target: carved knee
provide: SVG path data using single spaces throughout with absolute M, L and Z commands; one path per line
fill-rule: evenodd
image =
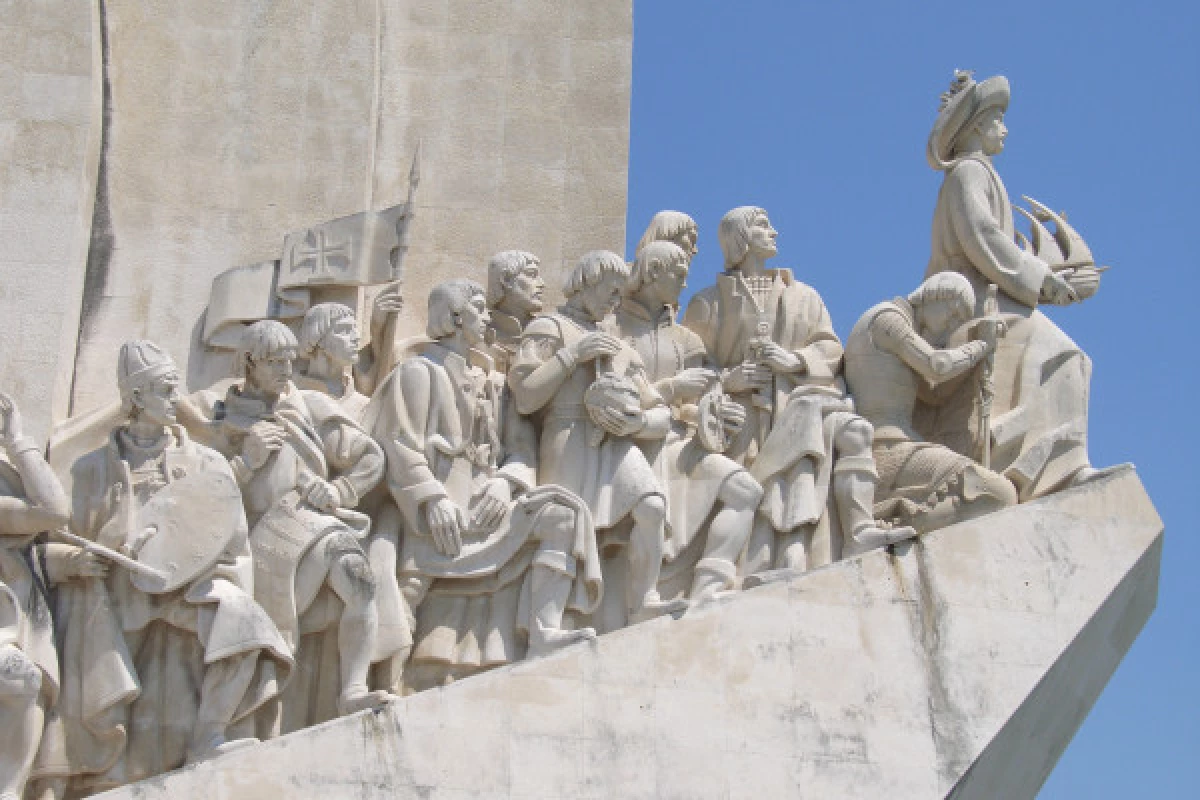
M 843 425 L 837 433 L 834 441 L 835 447 L 840 455 L 870 455 L 873 442 L 873 426 L 867 421 L 860 417 L 855 417 Z
M 22 650 L 12 645 L 0 647 L 0 701 L 33 702 L 41 691 L 42 675 L 41 670 Z
M 723 504 L 728 508 L 736 510 L 749 510 L 756 509 L 761 501 L 764 491 L 760 484 L 747 471 L 739 471 L 727 479 L 722 487 L 719 497 Z
M 666 500 L 660 495 L 654 494 L 642 498 L 633 511 L 634 518 L 638 523 L 653 524 L 660 524 L 666 520 Z
M 543 508 L 538 519 L 538 537 L 545 548 L 556 551 L 568 552 L 572 549 L 574 542 L 576 520 L 575 513 L 572 509 L 556 504 L 551 504 Z
M 336 563 L 335 568 L 339 571 L 341 580 L 338 582 L 348 590 L 349 597 L 343 595 L 342 600 L 349 606 L 356 601 L 360 605 L 365 605 L 374 599 L 376 583 L 368 561 L 361 552 L 343 554 Z

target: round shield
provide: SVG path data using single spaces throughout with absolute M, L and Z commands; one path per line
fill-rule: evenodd
M 164 576 L 161 580 L 140 573 L 130 572 L 131 580 L 138 589 L 153 594 L 167 593 L 185 586 L 216 565 L 236 534 L 245 529 L 244 512 L 240 489 L 231 475 L 222 471 L 194 469 L 181 474 L 178 467 L 171 482 L 157 492 L 139 511 L 139 525 L 149 536 L 137 554 L 137 561 L 156 570 Z

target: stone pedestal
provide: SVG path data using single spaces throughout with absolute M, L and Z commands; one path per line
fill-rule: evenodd
M 1155 605 L 1163 525 L 1131 469 L 1085 487 L 932 533 L 892 554 L 878 551 L 804 575 L 779 574 L 774 582 L 718 601 L 679 620 L 663 619 L 625 629 L 553 656 L 497 670 L 104 795 L 109 798 L 250 800 L 260 798 L 690 798 L 1033 798 Z

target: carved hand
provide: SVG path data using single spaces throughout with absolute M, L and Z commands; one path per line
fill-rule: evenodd
M 717 378 L 715 371 L 703 368 L 689 368 L 682 371 L 671 379 L 671 383 L 676 400 L 686 402 L 698 399 Z
M 282 427 L 268 421 L 261 421 L 254 424 L 246 433 L 243 444 L 242 455 L 248 467 L 253 470 L 261 468 L 266 462 L 272 453 L 279 450 L 283 446 L 285 433 Z
M 789 374 L 802 371 L 804 365 L 802 360 L 794 354 L 786 350 L 773 341 L 765 341 L 762 346 L 762 357 L 765 364 L 774 372 Z
M 22 433 L 22 422 L 20 414 L 15 402 L 7 393 L 0 392 L 0 440 L 7 446 L 12 444 Z
M 330 513 L 336 510 L 341 504 L 341 494 L 335 485 L 327 481 L 317 478 L 310 485 L 308 489 L 306 499 L 308 503 L 318 510 Z
M 588 334 L 570 346 L 571 355 L 580 363 L 590 361 L 602 356 L 614 356 L 621 350 L 621 342 L 612 335 L 597 331 Z
M 732 368 L 724 374 L 722 382 L 725 390 L 731 393 L 740 393 L 762 389 L 768 386 L 772 376 L 769 367 L 753 364 L 743 364 Z
M 1045 277 L 1041 291 L 1041 295 L 1044 301 L 1057 305 L 1064 306 L 1079 301 L 1078 295 L 1069 282 L 1054 271 L 1049 271 Z
M 631 436 L 642 430 L 646 424 L 645 413 L 641 410 L 625 413 L 609 408 L 598 410 L 596 422 L 606 431 L 615 436 Z
M 63 574 L 66 579 L 80 578 L 107 577 L 109 566 L 107 561 L 99 556 L 79 547 L 63 560 Z
M 152 537 L 157 533 L 157 529 L 153 527 L 145 527 L 138 533 L 130 537 L 120 549 L 128 556 L 136 559 L 140 551 L 149 540 Z
M 476 508 L 473 522 L 475 528 L 483 532 L 491 532 L 502 522 L 511 500 L 511 484 L 505 478 L 497 477 L 491 479 L 487 484 Z
M 443 555 L 453 558 L 460 553 L 462 545 L 462 533 L 466 526 L 465 516 L 461 508 L 447 497 L 441 497 L 426 504 L 427 519 L 436 549 Z
M 728 437 L 735 437 L 744 424 L 746 417 L 745 409 L 738 403 L 728 399 L 724 399 L 720 404 L 720 417 Z

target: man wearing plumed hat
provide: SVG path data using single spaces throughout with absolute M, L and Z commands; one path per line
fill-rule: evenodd
M 925 277 L 944 271 L 960 272 L 970 281 L 976 300 L 976 314 L 982 313 L 989 283 L 998 286 L 999 311 L 1008 329 L 997 345 L 994 380 L 996 391 L 990 424 L 992 467 L 1013 481 L 1023 502 L 1103 474 L 1090 466 L 1086 442 L 1087 403 L 1091 362 L 1076 344 L 1037 308 L 1043 304 L 1068 305 L 1090 297 L 1098 287 L 1098 272 L 1091 264 L 1060 264 L 1061 273 L 1032 251 L 1018 246 L 1012 204 L 992 159 L 1003 151 L 1007 130 L 1003 120 L 1010 101 L 1010 83 L 1001 75 L 976 83 L 969 72 L 958 72 L 943 102 L 927 144 L 927 160 L 932 168 L 945 173 L 933 217 L 931 255 Z M 977 439 L 976 385 L 969 380 L 948 386 L 920 423 L 931 440 L 939 441 L 974 459 L 983 447 Z
M 125 418 L 104 446 L 80 458 L 72 468 L 72 526 L 76 534 L 147 563 L 157 559 L 166 570 L 161 584 L 122 567 L 110 567 L 107 577 L 91 577 L 65 585 L 59 596 L 57 621 L 63 636 L 63 684 L 59 707 L 48 724 L 59 727 L 66 745 L 60 753 L 44 753 L 38 760 L 44 777 L 70 777 L 73 791 L 91 792 L 134 781 L 253 742 L 253 713 L 280 691 L 292 672 L 293 660 L 281 635 L 253 595 L 253 567 L 238 487 L 225 457 L 193 440 L 176 420 L 180 378 L 174 360 L 153 342 L 138 339 L 121 346 L 116 374 Z

